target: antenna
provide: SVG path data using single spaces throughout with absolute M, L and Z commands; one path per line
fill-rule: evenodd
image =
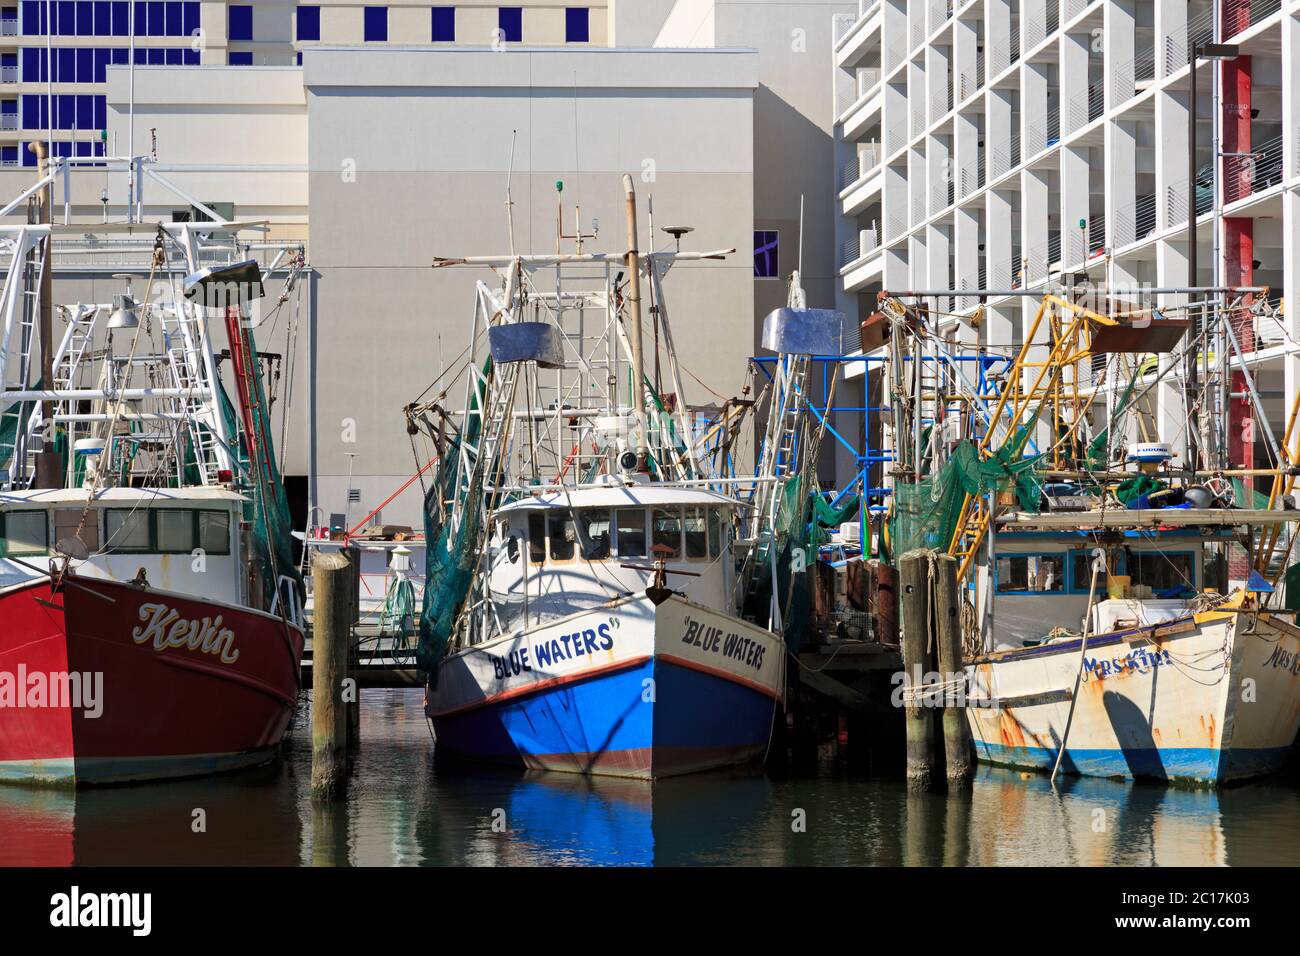
M 513 220 L 513 204 L 511 194 L 511 187 L 517 130 L 512 130 L 512 136 L 507 175 L 506 194 L 506 200 L 508 239 L 510 254 L 513 258 L 515 254 Z

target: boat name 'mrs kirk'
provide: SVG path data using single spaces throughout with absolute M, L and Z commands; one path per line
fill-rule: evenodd
M 146 627 L 133 627 L 132 638 L 138 644 L 144 644 L 152 640 L 155 651 L 185 647 L 218 657 L 223 663 L 232 664 L 238 660 L 239 652 L 234 646 L 235 635 L 231 630 L 222 626 L 222 617 L 195 619 L 182 619 L 179 612 L 162 603 L 145 603 L 139 607 L 139 619 L 147 623 Z

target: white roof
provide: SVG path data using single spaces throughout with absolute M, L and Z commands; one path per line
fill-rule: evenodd
M 181 505 L 197 502 L 242 502 L 245 498 L 240 494 L 223 487 L 207 487 L 195 486 L 176 489 L 116 487 L 101 490 L 96 494 L 93 504 L 100 505 L 128 504 L 132 506 L 167 505 Z M 36 505 L 86 504 L 87 490 L 83 488 L 63 488 L 57 489 L 23 490 L 0 492 L 0 508 Z
M 685 488 L 661 484 L 638 484 L 631 486 L 598 486 L 578 488 L 567 492 L 549 492 L 514 502 L 499 509 L 497 514 L 518 510 L 568 508 L 608 508 L 671 505 L 720 506 L 738 506 L 742 503 L 733 498 L 699 488 Z

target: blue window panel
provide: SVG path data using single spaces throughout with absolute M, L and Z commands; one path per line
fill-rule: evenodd
M 53 153 L 56 157 L 65 158 L 71 158 L 72 154 L 72 143 L 67 141 L 53 143 Z
M 566 8 L 565 14 L 566 22 L 566 42 L 575 43 L 585 43 L 590 41 L 589 14 L 588 8 L 582 7 Z
M 161 0 L 150 0 L 147 4 L 148 10 L 148 35 L 153 36 L 166 36 L 166 4 Z M 136 28 L 139 29 L 139 23 Z
M 131 5 L 133 21 L 132 30 L 136 36 L 148 36 L 148 23 L 147 2 L 144 0 L 134 0 Z
M 89 95 L 79 95 L 76 99 L 76 114 L 75 119 L 77 130 L 92 130 L 96 128 L 94 117 L 94 97 Z
M 128 36 L 130 25 L 130 5 L 128 0 L 112 0 L 111 5 L 112 36 Z
M 295 36 L 298 41 L 320 41 L 320 8 L 316 5 L 298 5 L 296 19 L 296 31 Z
M 60 0 L 50 6 L 53 17 L 53 34 L 60 36 L 76 36 L 76 5 L 75 0 Z
M 386 42 L 388 38 L 388 11 L 386 6 L 364 6 L 364 41 L 369 42 Z
M 177 0 L 168 0 L 165 5 L 166 36 L 176 37 L 185 36 L 183 10 L 183 4 Z
M 87 0 L 79 0 L 76 4 L 75 27 L 78 36 L 94 36 L 94 3 Z
M 757 230 L 753 232 L 754 240 L 754 278 L 779 278 L 779 235 L 777 231 Z
M 106 69 L 111 61 L 111 50 L 107 48 L 97 48 L 94 52 L 94 67 L 95 83 L 102 83 L 106 82 Z
M 195 65 L 199 65 L 201 61 L 201 56 L 200 51 L 190 48 L 183 49 L 183 64 L 187 66 Z
M 95 83 L 94 72 L 94 50 L 90 48 L 77 48 L 76 53 L 76 82 L 81 83 Z
M 17 116 L 18 110 L 18 102 L 15 98 L 14 100 L 8 100 L 0 101 L 0 114 Z
M 249 66 L 253 65 L 253 55 L 251 51 L 232 51 L 228 53 L 228 65 L 245 65 Z
M 56 109 L 54 127 L 60 129 L 70 129 L 74 126 L 76 119 L 76 96 L 69 94 L 55 95 L 55 105 Z
M 0 55 L 0 65 L 16 68 L 18 65 L 18 52 L 7 52 Z
M 170 66 L 177 65 L 175 66 L 183 65 L 183 50 L 179 48 L 170 48 L 165 51 L 165 63 Z
M 46 29 L 45 16 L 45 3 L 41 0 L 23 0 L 20 10 L 21 22 L 21 31 L 23 35 L 28 36 L 44 35 Z
M 41 97 L 34 94 L 23 94 L 21 101 L 21 126 L 25 129 L 36 129 L 41 128 L 40 111 L 40 105 Z
M 17 165 L 19 159 L 18 146 L 6 146 L 0 147 L 0 163 L 7 166 Z
M 200 29 L 200 4 L 197 2 L 184 2 L 182 5 L 182 27 L 183 35 L 192 36 Z
M 112 4 L 106 0 L 97 0 L 94 4 L 94 36 L 108 36 L 112 34 Z
M 75 145 L 76 156 L 81 157 L 88 157 L 92 156 L 93 143 L 89 141 L 78 141 Z
M 253 41 L 253 7 L 249 5 L 231 5 L 228 9 L 228 40 L 233 41 Z
M 455 34 L 455 8 L 450 6 L 434 6 L 432 10 L 431 40 L 435 42 L 452 42 L 456 39 Z
M 297 65 L 301 66 L 303 59 L 303 55 L 301 51 L 296 54 L 296 61 Z
M 53 78 L 57 82 L 75 82 L 76 72 L 76 48 L 64 48 L 54 51 L 57 55 L 57 71 Z
M 522 42 L 522 7 L 500 7 L 498 13 L 498 27 L 504 40 L 510 42 Z
M 41 62 L 40 54 L 44 51 L 33 48 L 23 48 L 22 53 L 22 70 L 21 74 L 23 82 L 40 82 Z
M 110 63 L 113 65 L 127 65 L 129 50 L 125 48 L 115 48 L 110 51 Z
M 93 128 L 97 130 L 102 130 L 106 129 L 106 96 L 100 95 L 93 97 Z
M 152 48 L 148 50 L 147 61 L 147 65 L 165 65 L 165 59 L 166 51 L 161 48 Z
M 22 142 L 20 145 L 20 151 L 23 167 L 35 167 L 37 164 L 34 154 L 30 151 L 28 142 Z

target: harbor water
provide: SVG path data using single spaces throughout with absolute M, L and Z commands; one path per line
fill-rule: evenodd
M 300 710 L 282 760 L 264 769 L 209 779 L 70 792 L 0 787 L 0 865 L 633 865 L 1300 865 L 1300 783 L 1294 774 L 1211 793 L 1092 779 L 1067 779 L 1055 793 L 1045 777 L 982 767 L 970 794 L 908 796 L 901 776 L 853 775 L 827 760 L 817 774 L 776 779 L 756 770 L 717 772 L 650 783 L 562 774 L 514 773 L 436 762 L 419 690 L 370 690 L 363 693 L 362 742 L 345 800 L 329 807 L 313 806 L 310 794 L 310 728 Z

